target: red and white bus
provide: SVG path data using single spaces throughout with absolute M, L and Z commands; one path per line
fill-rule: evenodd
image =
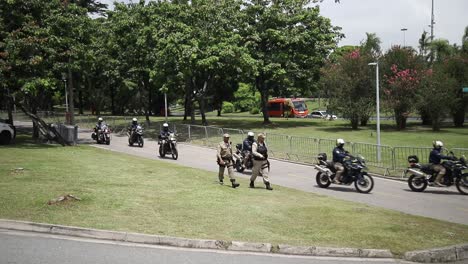
M 268 101 L 267 107 L 268 113 L 270 117 L 299 117 L 303 118 L 307 117 L 309 112 L 306 104 L 304 100 L 299 98 L 273 98 Z

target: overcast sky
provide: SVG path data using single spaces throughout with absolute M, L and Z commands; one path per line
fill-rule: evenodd
M 340 46 L 345 45 L 359 45 L 362 40 L 365 39 L 365 32 L 376 33 L 381 40 L 383 51 L 389 48 L 393 45 L 403 45 L 404 40 L 407 46 L 408 44 L 418 49 L 418 40 L 424 30 L 430 33 L 431 9 L 431 0 L 340 0 L 340 4 L 335 4 L 335 0 L 325 0 L 320 4 L 322 15 L 331 19 L 332 25 L 342 27 L 342 32 L 346 36 L 339 44 Z M 434 5 L 435 23 L 434 32 L 435 38 L 441 38 L 449 40 L 451 44 L 456 43 L 460 46 L 465 27 L 468 26 L 468 0 L 434 0 Z M 111 9 L 113 0 L 101 0 L 102 3 L 107 3 Z M 404 34 L 401 30 L 403 28 L 408 28 Z M 120 2 L 132 2 L 129 0 L 121 0 Z

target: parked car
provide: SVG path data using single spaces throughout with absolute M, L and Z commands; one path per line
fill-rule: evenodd
M 320 110 L 316 111 L 312 111 L 308 117 L 311 118 L 318 118 L 330 120 L 336 120 L 337 118 L 337 116 L 336 115 L 328 114 L 326 111 Z
M 0 120 L 0 143 L 1 145 L 8 144 L 16 137 L 16 130 L 14 126 L 7 123 L 2 120 Z

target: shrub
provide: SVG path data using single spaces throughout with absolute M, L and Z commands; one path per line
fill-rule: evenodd
M 249 111 L 251 113 L 249 114 L 256 115 L 254 114 L 259 114 L 260 110 L 258 109 L 260 108 L 254 107 Z
M 228 102 L 223 102 L 222 109 L 222 113 L 233 113 L 234 111 L 234 105 L 232 103 Z

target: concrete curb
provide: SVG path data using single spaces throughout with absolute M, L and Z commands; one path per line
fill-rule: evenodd
M 275 253 L 293 255 L 340 257 L 382 258 L 394 258 L 393 254 L 389 250 L 375 249 L 336 248 L 324 247 L 307 247 L 284 245 L 273 245 L 269 243 L 259 243 L 231 241 L 194 239 L 142 234 L 137 233 L 113 231 L 67 226 L 11 220 L 0 219 L 0 228 L 5 229 L 63 235 L 108 240 L 137 243 L 178 247 L 205 249 L 267 253 Z M 467 246 L 464 250 L 466 256 Z
M 445 262 L 452 262 L 459 261 L 468 260 L 468 244 L 460 244 L 462 245 L 457 245 L 446 247 L 414 251 L 404 253 L 404 259 L 409 261 L 426 263 Z

